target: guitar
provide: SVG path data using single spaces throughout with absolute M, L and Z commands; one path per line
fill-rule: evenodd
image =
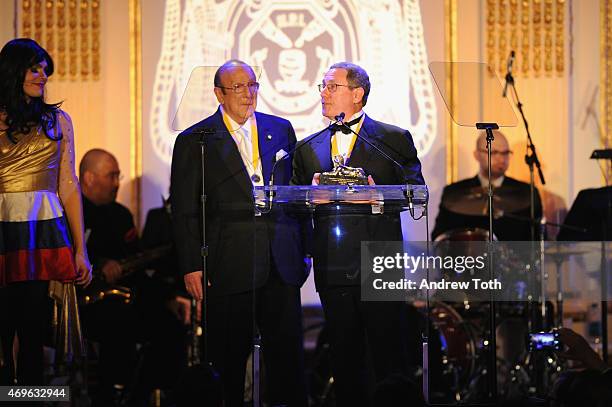
M 92 282 L 85 288 L 79 290 L 79 303 L 82 305 L 89 305 L 100 301 L 106 298 L 117 298 L 122 299 L 126 303 L 131 303 L 133 299 L 133 294 L 130 288 L 123 286 L 106 282 L 103 275 L 100 270 L 96 270 Z M 122 271 L 121 276 L 118 280 L 120 280 L 144 269 L 153 262 L 162 258 L 171 253 L 173 245 L 167 244 L 155 248 L 142 251 L 134 255 L 118 261 Z

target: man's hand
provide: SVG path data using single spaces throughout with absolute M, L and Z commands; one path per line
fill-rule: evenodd
M 596 352 L 591 347 L 588 343 L 582 336 L 570 329 L 566 328 L 560 328 L 558 331 L 560 340 L 566 349 L 567 350 L 558 353 L 559 356 L 570 360 L 580 361 L 585 367 L 593 369 L 605 369 L 606 365 Z
M 191 300 L 185 297 L 181 296 L 176 296 L 174 300 L 170 302 L 169 306 L 172 311 L 177 317 L 184 325 L 189 325 L 191 322 Z M 196 321 L 198 324 L 201 320 L 201 301 L 197 301 L 196 316 Z
M 314 173 L 312 180 L 311 185 L 319 185 L 321 173 Z
M 203 301 L 202 275 L 202 271 L 196 271 L 186 274 L 184 277 L 185 286 L 187 291 L 192 297 L 198 301 Z
M 117 261 L 113 260 L 109 260 L 104 263 L 101 271 L 106 282 L 110 284 L 114 284 L 122 275 L 122 269 L 120 265 Z
M 372 186 L 376 185 L 376 184 L 373 179 L 371 175 L 368 175 L 368 185 Z
M 202 275 L 202 271 L 196 271 L 186 274 L 184 277 L 185 286 L 188 292 L 192 297 L 198 301 L 203 301 Z M 208 281 L 208 287 L 211 287 L 210 281 Z

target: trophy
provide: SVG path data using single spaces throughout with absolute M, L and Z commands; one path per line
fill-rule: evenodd
M 344 157 L 341 155 L 335 155 L 332 160 L 334 165 L 334 167 L 332 171 L 322 173 L 320 176 L 319 185 L 368 185 L 368 179 L 363 169 L 346 166 Z

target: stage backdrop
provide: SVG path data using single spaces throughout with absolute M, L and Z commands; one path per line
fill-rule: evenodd
M 200 66 L 218 66 L 228 59 L 237 58 L 262 68 L 257 110 L 281 116 L 291 121 L 299 140 L 327 125 L 321 115 L 320 96 L 317 87 L 329 65 L 339 61 L 350 61 L 363 66 L 369 74 L 372 86 L 365 112 L 374 118 L 411 130 L 423 164 L 426 180 L 431 185 L 442 185 L 445 179 L 444 140 L 446 116 L 438 111 L 434 88 L 427 64 L 432 59 L 444 59 L 443 1 L 396 1 L 362 0 L 356 1 L 262 1 L 168 0 L 142 2 L 143 96 L 143 166 L 142 191 L 143 213 L 150 207 L 160 204 L 160 195 L 167 195 L 172 149 L 177 133 L 171 123 L 193 68 Z M 404 216 L 404 231 L 407 238 L 421 240 L 426 238 L 425 222 L 412 223 Z M 318 303 L 310 278 L 303 291 L 304 303 Z M 212 80 L 206 91 L 214 101 Z M 431 198 L 437 208 L 437 193 Z M 422 4 L 427 4 L 427 10 L 422 10 Z
M 425 167 L 426 181 L 434 186 L 444 182 L 444 124 L 447 116 L 439 113 L 436 103 L 434 86 L 428 68 L 428 60 L 443 58 L 443 30 L 439 24 L 443 19 L 443 1 L 425 2 L 430 8 L 424 14 L 420 2 L 416 0 L 394 1 L 363 0 L 357 1 L 263 1 L 168 0 L 142 2 L 143 74 L 143 177 L 142 190 L 143 214 L 150 206 L 159 204 L 161 195 L 167 195 L 172 147 L 178 133 L 172 124 L 174 115 L 193 69 L 199 66 L 216 66 L 231 58 L 237 58 L 262 68 L 258 105 L 258 110 L 284 117 L 292 122 L 299 140 L 327 125 L 321 115 L 320 96 L 317 87 L 329 65 L 339 61 L 351 61 L 364 67 L 370 75 L 372 89 L 365 111 L 372 117 L 410 130 Z M 424 227 L 418 231 L 406 228 L 414 238 L 425 238 Z M 215 106 L 212 79 L 205 90 Z

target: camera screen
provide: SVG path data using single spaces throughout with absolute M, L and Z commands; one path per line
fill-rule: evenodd
M 558 349 L 556 350 L 560 349 L 560 344 L 557 333 L 536 333 L 530 335 L 530 346 L 531 350 Z

